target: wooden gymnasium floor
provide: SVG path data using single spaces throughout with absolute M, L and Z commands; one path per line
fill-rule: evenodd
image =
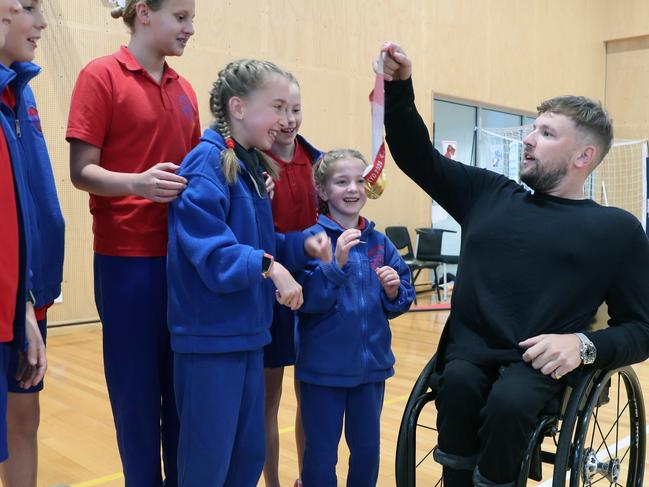
M 48 338 L 49 367 L 45 389 L 41 396 L 42 414 L 39 442 L 40 453 L 39 486 L 68 485 L 72 487 L 116 487 L 124 485 L 115 440 L 113 424 L 104 380 L 101 347 L 101 331 L 99 325 L 87 325 L 50 330 Z M 381 464 L 378 486 L 394 486 L 394 462 L 397 432 L 406 400 L 415 379 L 435 349 L 447 315 L 446 311 L 408 313 L 392 321 L 393 349 L 396 357 L 395 376 L 387 382 L 384 408 L 382 417 Z M 282 447 L 280 454 L 280 472 L 282 485 L 292 486 L 297 472 L 297 462 L 294 444 L 293 429 L 295 402 L 292 390 L 293 376 L 290 367 L 285 375 L 284 392 L 279 418 Z M 340 448 L 338 469 L 339 485 L 344 485 L 348 455 L 343 441 Z M 636 367 L 646 393 L 649 390 L 649 369 L 645 363 Z M 433 478 L 439 474 L 437 466 L 431 463 L 427 475 L 430 480 L 422 485 L 434 485 Z M 430 302 L 430 297 L 420 294 L 420 303 Z M 551 486 L 546 472 L 545 483 L 532 485 Z

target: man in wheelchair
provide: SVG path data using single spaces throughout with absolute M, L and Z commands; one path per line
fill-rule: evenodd
M 386 139 L 397 165 L 461 224 L 463 237 L 451 311 L 438 348 L 439 389 L 436 395 L 438 444 L 433 456 L 442 466 L 446 486 L 513 486 L 531 432 L 544 406 L 563 389 L 566 375 L 581 367 L 613 368 L 645 360 L 649 355 L 649 241 L 639 221 L 624 210 L 599 205 L 583 195 L 584 181 L 609 151 L 613 138 L 612 121 L 600 104 L 582 96 L 562 96 L 542 102 L 532 131 L 524 140 L 524 154 L 519 177 L 532 191 L 502 175 L 445 158 L 432 146 L 426 126 L 415 108 L 410 59 L 398 45 L 387 42 L 381 50 L 385 79 Z M 586 330 L 603 301 L 608 304 L 609 327 L 596 331 Z

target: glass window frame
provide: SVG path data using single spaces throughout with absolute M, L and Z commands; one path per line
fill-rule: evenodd
M 453 104 L 466 106 L 475 109 L 475 120 L 472 137 L 473 143 L 470 160 L 460 161 L 471 166 L 476 166 L 479 159 L 479 153 L 480 149 L 477 138 L 479 132 L 482 128 L 483 110 L 500 112 L 504 114 L 516 116 L 520 118 L 520 126 L 527 125 L 528 119 L 536 119 L 536 113 L 532 112 L 494 105 L 487 104 L 465 99 L 433 93 L 432 99 L 431 142 L 435 145 L 436 129 L 436 120 L 435 102 L 439 101 Z M 442 148 L 435 146 L 440 152 Z

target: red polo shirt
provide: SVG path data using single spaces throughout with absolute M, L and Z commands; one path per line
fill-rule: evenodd
M 280 165 L 280 177 L 275 186 L 275 193 L 272 202 L 273 217 L 276 231 L 283 233 L 303 230 L 315 224 L 317 220 L 317 197 L 314 187 L 312 171 L 312 163 L 307 152 L 297 141 L 293 159 L 288 163 L 269 152 L 267 153 Z
M 0 230 L 0 270 L 0 329 L 0 342 L 7 342 L 13 340 L 13 326 L 19 279 L 19 242 L 16 198 L 12 165 L 4 135 L 0 129 Z
M 100 166 L 111 171 L 140 174 L 160 162 L 172 162 L 178 164 L 201 138 L 196 96 L 189 83 L 166 64 L 159 84 L 145 71 L 125 46 L 115 53 L 92 61 L 79 74 L 72 96 L 66 139 L 78 139 L 101 149 Z M 90 210 L 93 216 L 94 250 L 99 254 L 129 256 L 166 256 L 167 238 L 167 205 L 153 202 L 137 196 L 105 197 L 90 194 Z

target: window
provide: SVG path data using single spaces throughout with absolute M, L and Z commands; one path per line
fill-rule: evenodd
M 518 176 L 518 166 L 509 164 L 502 153 L 497 159 L 478 143 L 478 132 L 480 128 L 487 128 L 496 129 L 514 127 L 519 127 L 533 123 L 534 118 L 531 114 L 522 112 L 509 112 L 483 106 L 458 101 L 435 98 L 434 102 L 433 143 L 436 149 L 451 158 L 466 164 L 488 168 L 514 178 Z M 431 215 L 431 224 L 437 228 L 452 230 L 458 233 L 445 234 L 442 253 L 452 255 L 459 254 L 461 237 L 459 225 L 433 200 Z M 456 271 L 449 266 L 450 273 Z
M 480 153 L 481 149 L 477 142 L 477 133 L 480 128 L 506 128 L 532 124 L 535 118 L 530 114 L 522 112 L 508 112 L 484 106 L 449 100 L 434 98 L 433 144 L 443 154 L 447 153 L 448 145 L 455 144 L 449 154 L 453 154 L 451 158 L 471 165 L 487 166 L 478 162 L 488 156 Z

